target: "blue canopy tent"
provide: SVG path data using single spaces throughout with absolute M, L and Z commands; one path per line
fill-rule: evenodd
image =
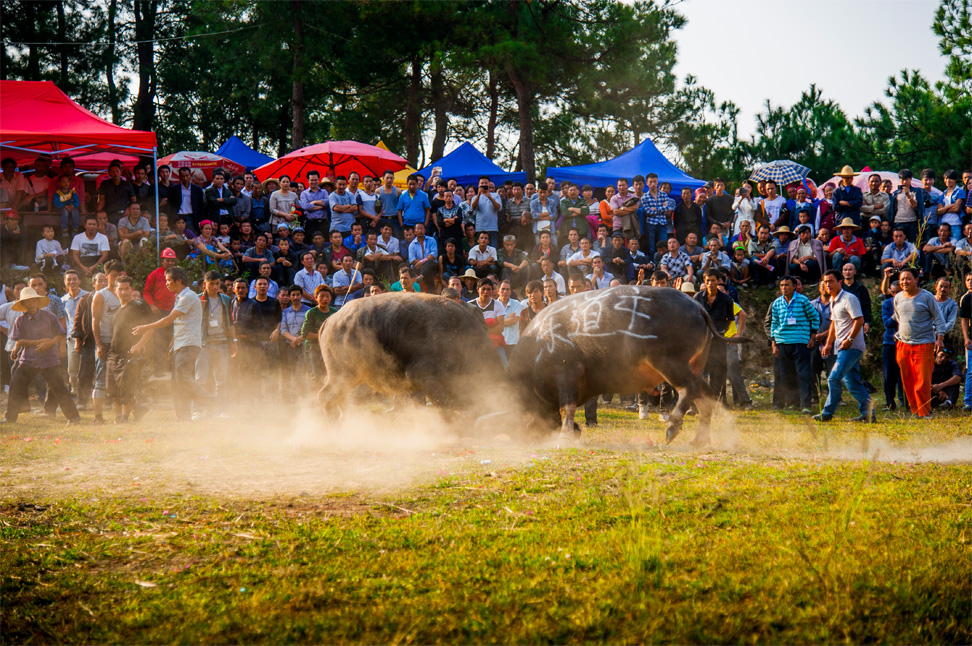
M 234 135 L 229 139 L 214 153 L 236 162 L 250 170 L 260 167 L 274 160 L 273 158 L 258 152 L 249 147 L 240 139 Z
M 658 175 L 659 182 L 669 182 L 672 186 L 672 197 L 678 200 L 682 188 L 688 187 L 694 190 L 705 185 L 704 181 L 690 177 L 667 159 L 650 140 L 647 139 L 633 149 L 613 159 L 591 164 L 568 167 L 547 167 L 547 177 L 552 177 L 559 183 L 565 180 L 582 185 L 589 184 L 596 188 L 603 188 L 609 185 L 614 186 L 619 178 L 628 178 L 629 184 L 635 175 L 646 175 L 652 172 Z
M 442 166 L 442 175 L 444 179 L 455 178 L 460 185 L 476 184 L 481 176 L 487 176 L 498 185 L 508 180 L 526 182 L 526 172 L 507 172 L 497 165 L 467 141 L 463 143 L 456 149 L 439 160 L 418 171 L 425 178 L 430 177 L 432 169 L 437 166 Z

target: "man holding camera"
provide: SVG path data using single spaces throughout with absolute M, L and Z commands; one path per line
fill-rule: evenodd
M 904 230 L 908 241 L 917 244 L 919 235 L 919 223 L 922 222 L 925 198 L 924 191 L 920 188 L 912 186 L 913 174 L 909 169 L 902 169 L 899 173 L 899 187 L 891 195 L 890 219 L 896 228 Z

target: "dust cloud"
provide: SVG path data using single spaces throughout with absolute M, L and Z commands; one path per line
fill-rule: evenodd
M 347 492 L 384 493 L 480 470 L 487 473 L 530 461 L 529 453 L 510 439 L 513 418 L 493 415 L 483 429 L 471 419 L 457 419 L 430 406 L 400 403 L 357 407 L 338 419 L 327 419 L 317 405 L 308 401 L 291 412 L 279 404 L 227 419 L 205 418 L 191 423 L 153 422 L 151 412 L 141 424 L 95 427 L 75 435 L 4 438 L 5 468 L 0 495 L 56 495 L 86 491 L 117 496 L 142 496 L 149 491 L 166 494 L 204 494 L 230 497 L 309 496 Z
M 314 401 L 257 407 L 227 419 L 208 418 L 189 423 L 175 423 L 168 413 L 150 414 L 141 424 L 94 427 L 30 436 L 25 428 L 3 434 L 4 471 L 0 484 L 0 498 L 24 500 L 64 496 L 138 498 L 205 495 L 227 498 L 313 497 L 354 493 L 374 499 L 415 486 L 444 482 L 452 485 L 467 477 L 519 469 L 564 450 L 577 449 L 651 454 L 714 453 L 756 460 L 777 458 L 846 461 L 873 460 L 904 463 L 972 463 L 972 435 L 946 439 L 931 435 L 895 442 L 880 433 L 880 427 L 856 424 L 845 420 L 821 426 L 805 418 L 766 413 L 738 418 L 725 409 L 718 409 L 712 421 L 710 446 L 699 449 L 692 448 L 699 418 L 688 416 L 685 427 L 671 446 L 664 446 L 664 423 L 656 417 L 645 421 L 618 415 L 605 406 L 601 428 L 585 430 L 580 440 L 559 439 L 556 433 L 541 439 L 525 437 L 522 414 L 502 411 L 476 419 L 458 418 L 440 410 L 411 402 L 405 406 L 397 399 L 394 406 L 372 400 L 337 419 L 327 418 Z

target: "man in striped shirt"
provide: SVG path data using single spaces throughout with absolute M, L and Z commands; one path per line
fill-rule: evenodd
M 777 400 L 783 402 L 783 406 L 792 405 L 795 392 L 799 389 L 801 410 L 805 414 L 812 414 L 810 407 L 810 386 L 811 376 L 809 351 L 813 344 L 812 333 L 819 329 L 820 317 L 808 298 L 796 292 L 793 277 L 785 276 L 778 281 L 782 295 L 771 305 L 771 334 L 773 355 L 781 360 L 781 380 L 773 386 L 782 390 L 782 397 Z

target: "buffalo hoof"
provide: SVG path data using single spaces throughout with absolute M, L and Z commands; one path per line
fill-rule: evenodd
M 666 437 L 666 444 L 670 444 L 678 435 L 680 432 L 681 428 L 670 424 L 667 430 Z

